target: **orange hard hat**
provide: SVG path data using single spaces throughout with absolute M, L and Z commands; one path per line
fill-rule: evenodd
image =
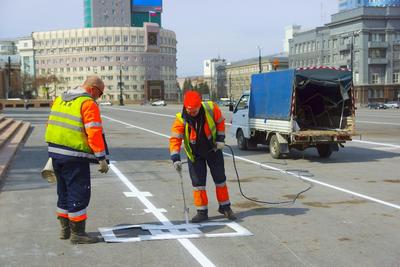
M 201 100 L 202 102 L 201 95 L 196 91 L 190 90 L 192 91 L 187 91 L 184 96 L 184 107 L 189 109 L 198 108 L 201 106 Z

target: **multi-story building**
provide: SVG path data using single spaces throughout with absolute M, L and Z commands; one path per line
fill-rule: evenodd
M 139 101 L 155 99 L 177 100 L 176 77 L 176 39 L 175 32 L 161 28 L 156 23 L 145 23 L 143 27 L 101 27 L 54 31 L 33 33 L 36 77 L 56 76 L 51 83 L 46 85 L 49 89 L 51 96 L 59 95 L 61 91 L 67 90 L 81 84 L 88 75 L 96 74 L 102 78 L 107 86 L 103 99 L 114 101 L 120 98 L 122 84 L 123 99 L 130 101 Z
M 279 69 L 284 69 L 288 68 L 288 58 L 286 52 L 277 54 L 261 57 L 261 71 L 259 65 L 259 58 L 254 58 L 228 63 L 226 64 L 225 69 L 226 77 L 225 75 L 226 83 L 227 93 L 226 97 L 233 99 L 238 99 L 245 90 L 249 90 L 250 86 L 251 79 L 251 75 L 255 73 L 273 71 Z
M 353 70 L 353 81 L 355 88 L 355 96 L 357 104 L 365 104 L 369 102 L 379 102 L 397 99 L 397 96 L 400 92 L 400 7 L 363 7 L 337 13 L 332 15 L 332 21 L 324 26 L 296 34 L 290 42 L 289 66 L 295 68 L 300 67 L 319 66 L 346 67 Z
M 285 27 L 285 34 L 283 42 L 283 52 L 288 53 L 289 53 L 289 40 L 293 38 L 294 34 L 295 34 L 301 31 L 301 26 L 299 25 L 291 25 Z
M 6 56 L 10 55 L 14 55 L 16 54 L 16 50 L 15 41 L 13 40 L 0 40 L 0 55 L 6 55 Z
M 217 85 L 219 80 L 221 80 L 221 72 L 217 71 L 218 67 L 227 65 L 225 59 L 217 58 L 212 58 L 214 59 L 210 59 L 204 60 L 203 65 L 203 75 L 205 82 L 209 85 L 210 93 L 211 97 L 216 98 L 220 97 L 220 93 L 218 89 L 220 89 Z
M 84 24 L 86 28 L 97 27 L 126 27 L 130 26 L 137 27 L 143 27 L 145 22 L 157 23 L 161 27 L 162 0 L 84 0 Z
M 26 37 L 20 38 L 16 41 L 17 52 L 20 57 L 21 79 L 22 85 L 22 89 L 24 96 L 31 98 L 33 96 L 37 93 L 34 89 L 34 80 L 35 76 L 34 59 L 33 44 L 32 37 Z
M 365 7 L 370 6 L 374 7 L 395 6 L 400 6 L 400 0 L 339 0 L 339 12 L 348 10 L 361 7 Z

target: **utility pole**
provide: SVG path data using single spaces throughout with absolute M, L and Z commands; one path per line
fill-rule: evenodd
M 232 99 L 231 84 L 231 71 L 229 74 L 229 89 L 230 103 L 232 103 Z
M 353 54 L 354 46 L 354 34 L 353 32 L 350 46 L 350 63 L 351 77 L 353 80 L 353 66 L 354 62 L 353 64 L 354 58 Z
M 262 47 L 258 46 L 257 47 L 259 54 L 259 73 L 263 72 L 262 71 L 261 56 L 261 48 Z
M 213 63 L 212 65 L 213 59 L 211 59 L 210 62 L 210 99 L 214 100 L 213 99 L 213 91 L 212 87 L 213 83 L 213 78 L 212 73 L 213 75 L 212 71 L 213 73 Z
M 120 66 L 120 70 L 119 81 L 118 85 L 119 85 L 120 92 L 119 101 L 119 105 L 122 106 L 124 105 L 123 101 L 122 88 L 122 66 Z
M 8 99 L 9 95 L 9 92 L 11 88 L 11 58 L 9 55 L 8 60 L 8 84 L 6 92 L 6 94 L 5 98 Z

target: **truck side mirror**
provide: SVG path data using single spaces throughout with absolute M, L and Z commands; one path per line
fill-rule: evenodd
M 229 103 L 229 110 L 231 113 L 234 109 L 233 103 Z

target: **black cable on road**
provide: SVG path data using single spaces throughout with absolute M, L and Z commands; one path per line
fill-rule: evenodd
M 235 171 L 238 184 L 241 195 L 246 199 L 251 201 L 254 202 L 265 204 L 275 205 L 288 204 L 294 204 L 298 197 L 302 194 L 309 190 L 313 187 L 313 184 L 309 183 L 308 182 L 309 186 L 305 189 L 296 194 L 296 195 L 293 200 L 285 201 L 274 201 L 276 202 L 271 201 L 267 201 L 259 200 L 246 196 L 243 192 L 241 185 L 240 179 L 237 168 L 236 163 L 235 156 L 233 150 L 231 146 L 225 144 L 225 146 L 229 148 L 232 156 L 234 169 Z M 304 172 L 304 170 L 286 170 L 285 173 L 290 174 L 290 173 L 295 171 Z M 300 178 L 300 175 L 298 175 L 298 178 L 305 182 L 305 181 Z

